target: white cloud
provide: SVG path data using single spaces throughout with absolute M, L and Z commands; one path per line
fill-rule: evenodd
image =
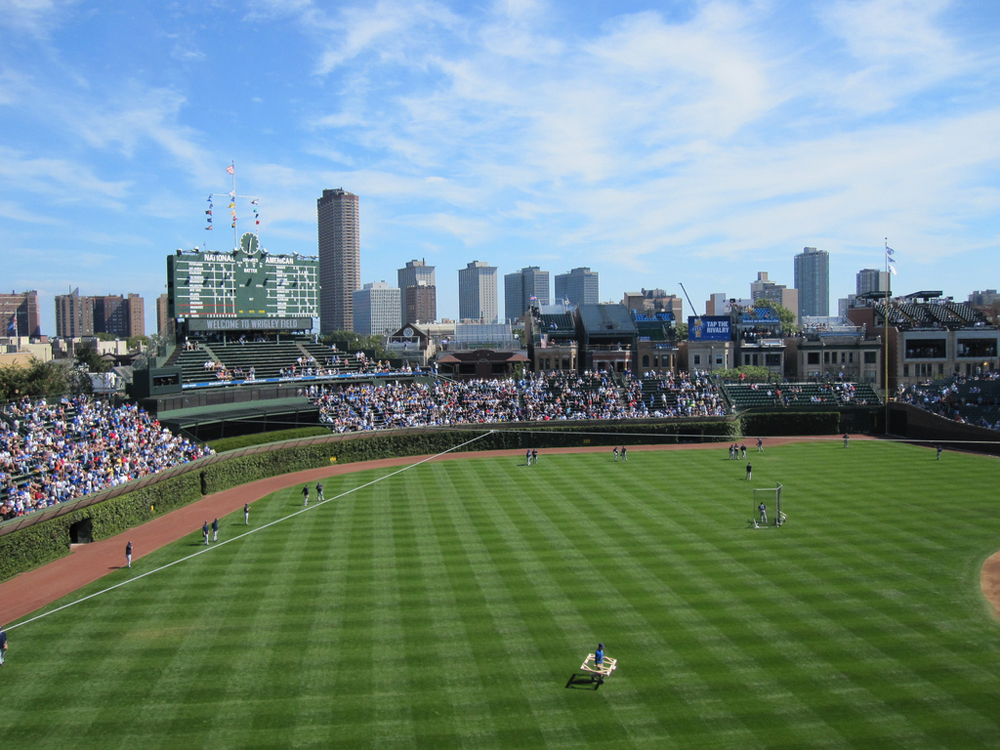
M 831 80 L 829 85 L 841 104 L 865 112 L 881 112 L 891 109 L 899 102 L 964 73 L 983 63 L 978 56 L 962 46 L 959 40 L 949 35 L 939 19 L 952 5 L 948 0 L 869 0 L 862 2 L 840 0 L 821 7 L 820 16 L 831 33 L 840 38 L 855 64 L 840 71 L 839 80 Z
M 66 22 L 69 9 L 78 4 L 79 0 L 0 0 L 0 27 L 7 27 L 14 31 L 38 38 L 44 38 L 56 27 Z
M 50 200 L 67 203 L 81 203 L 87 205 L 102 205 L 106 207 L 118 207 L 126 196 L 130 185 L 127 180 L 109 181 L 99 178 L 90 166 L 66 159 L 41 157 L 31 157 L 12 149 L 0 146 L 0 177 L 7 185 L 23 192 L 46 196 Z

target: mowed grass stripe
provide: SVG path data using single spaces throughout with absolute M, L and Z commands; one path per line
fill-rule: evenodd
M 516 477 L 504 502 L 485 505 L 484 510 L 498 529 L 505 530 L 504 543 L 518 565 L 508 572 L 512 590 L 531 592 L 520 608 L 525 612 L 534 604 L 536 615 L 526 619 L 548 660 L 553 676 L 563 674 L 570 664 L 576 672 L 577 663 L 603 638 L 594 628 L 593 614 L 585 618 L 567 591 L 574 590 L 580 580 L 600 588 L 600 577 L 583 552 L 570 542 L 565 523 L 557 525 L 531 497 L 545 497 L 544 506 L 555 511 L 568 505 L 568 498 L 560 494 L 558 466 L 547 462 L 531 467 L 528 472 L 514 471 Z M 629 740 L 637 745 L 664 737 L 664 730 L 642 703 L 642 698 L 625 676 L 616 681 L 618 702 L 608 702 L 608 708 L 618 726 L 624 729 Z M 498 484 L 503 483 L 508 469 L 494 462 L 485 480 Z M 603 736 L 608 730 L 598 726 L 587 729 L 591 735 Z M 562 565 L 555 565 L 550 550 L 557 550 Z
M 439 478 L 443 496 L 449 498 L 448 507 L 451 522 L 493 624 L 492 644 L 482 643 L 493 653 L 481 654 L 489 660 L 480 662 L 480 669 L 485 681 L 495 684 L 499 700 L 490 709 L 506 723 L 498 730 L 506 747 L 515 729 L 519 739 L 515 744 L 542 742 L 548 748 L 577 747 L 586 740 L 544 671 L 540 675 L 538 665 L 545 664 L 545 652 L 535 640 L 518 606 L 516 593 L 510 588 L 506 576 L 513 564 L 501 540 L 511 531 L 496 525 L 490 518 L 490 512 L 510 488 L 502 485 L 501 498 L 495 492 L 488 498 L 481 489 L 485 486 L 497 487 L 481 474 L 490 469 L 489 465 L 471 461 L 446 465 L 448 469 Z M 509 722 L 512 711 L 521 716 L 521 722 L 512 726 Z M 534 721 L 524 722 L 525 715 L 533 716 Z
M 477 667 L 474 653 L 452 581 L 452 566 L 446 558 L 440 543 L 450 532 L 440 492 L 428 493 L 429 481 L 414 481 L 408 477 L 404 478 L 406 498 L 403 504 L 408 512 L 416 545 L 419 579 L 414 585 L 422 591 L 426 604 L 421 610 L 421 616 L 426 618 L 429 631 L 418 638 L 408 632 L 408 638 L 416 640 L 413 659 L 422 667 L 417 690 L 422 692 L 425 684 L 442 686 L 450 711 L 433 705 L 422 719 L 421 735 L 437 738 L 441 747 L 471 745 L 485 749 L 502 747 L 496 721 L 490 710 L 489 696 Z M 467 588 L 464 577 L 459 584 L 462 589 Z

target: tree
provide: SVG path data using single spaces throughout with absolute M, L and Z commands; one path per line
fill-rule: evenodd
M 101 373 L 109 371 L 112 365 L 94 348 L 86 347 L 77 351 L 76 358 L 76 363 L 81 366 L 85 367 L 88 372 L 95 373 Z
M 130 352 L 131 351 L 142 349 L 151 341 L 150 337 L 143 335 L 136 335 L 127 339 L 127 346 Z
M 383 337 L 378 335 L 367 336 L 350 331 L 339 331 L 322 337 L 322 342 L 329 345 L 335 343 L 340 351 L 345 352 L 367 351 L 372 352 L 376 360 L 386 356 Z
M 75 374 L 65 361 L 50 361 L 44 362 L 36 358 L 32 358 L 27 365 L 12 364 L 0 367 L 0 401 L 14 400 L 27 396 L 34 398 L 49 396 L 59 396 L 77 390 Z

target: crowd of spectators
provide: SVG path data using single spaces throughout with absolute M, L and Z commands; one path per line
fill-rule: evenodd
M 0 517 L 8 519 L 105 489 L 210 454 L 211 450 L 172 433 L 134 404 L 117 405 L 87 396 L 78 396 L 53 403 L 26 398 L 6 405 L 0 412 Z
M 935 382 L 914 384 L 902 389 L 897 395 L 896 401 L 907 403 L 956 421 L 1000 431 L 1000 372 L 987 372 L 974 377 L 957 377 Z
M 403 427 L 560 420 L 631 419 L 653 417 L 720 416 L 726 413 L 723 397 L 705 375 L 667 375 L 660 384 L 660 404 L 652 394 L 647 402 L 643 397 L 643 381 L 626 372 L 620 382 L 608 372 L 551 372 L 498 380 L 440 380 L 430 383 L 396 381 L 370 385 L 330 385 L 311 389 L 309 395 L 320 408 L 321 419 L 337 432 L 345 432 Z
M 642 381 L 631 377 L 627 383 L 626 394 L 630 408 L 639 412 L 639 416 L 667 418 L 702 416 L 723 416 L 729 413 L 724 397 L 716 385 L 705 372 L 681 373 L 647 371 Z
M 319 377 L 331 377 L 347 373 L 356 374 L 371 374 L 392 373 L 409 374 L 413 372 L 409 364 L 405 364 L 400 368 L 393 368 L 388 360 L 383 361 L 368 357 L 360 351 L 353 355 L 342 356 L 335 353 L 320 363 L 314 356 L 299 357 L 296 363 L 288 367 L 280 369 L 279 374 L 282 378 Z

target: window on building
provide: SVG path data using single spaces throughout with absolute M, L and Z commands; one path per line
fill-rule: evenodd
M 945 359 L 947 356 L 947 347 L 945 339 L 909 339 L 905 345 L 905 357 L 908 359 Z
M 699 354 L 694 354 L 693 357 L 693 363 L 696 367 L 697 366 L 701 365 L 701 358 Z
M 956 357 L 965 357 L 988 358 L 996 356 L 997 350 L 997 339 L 960 339 L 957 340 L 957 346 Z
M 812 365 L 818 365 L 820 361 L 819 356 L 819 352 L 807 352 L 807 364 Z
M 864 354 L 864 364 L 876 364 L 877 360 L 877 353 L 873 351 L 865 351 Z

